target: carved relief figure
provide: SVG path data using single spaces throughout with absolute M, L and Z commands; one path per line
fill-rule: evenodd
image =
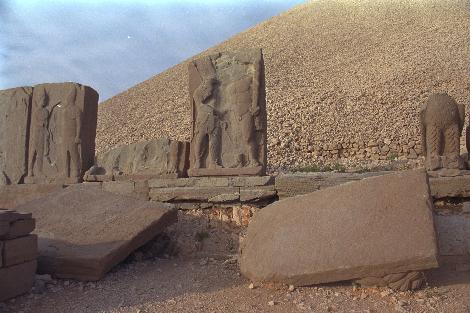
M 59 116 L 59 127 L 61 134 L 62 142 L 60 155 L 62 172 L 64 177 L 73 178 L 79 178 L 81 175 L 81 128 L 82 115 L 80 109 L 75 105 L 76 95 L 76 88 L 71 88 L 69 93 L 63 106 L 60 107 Z
M 454 169 L 463 169 L 463 161 L 460 156 L 460 137 L 464 123 L 465 108 L 463 104 L 459 104 L 447 94 L 434 94 L 429 97 L 427 101 L 422 107 L 420 112 L 422 140 L 422 146 L 426 161 L 426 168 L 429 170 L 436 170 L 441 168 Z
M 49 112 L 46 107 L 47 106 L 46 91 L 43 89 L 37 89 L 38 97 L 34 99 L 33 104 L 34 108 L 31 120 L 30 131 L 30 145 L 28 173 L 28 177 L 40 176 L 43 166 L 43 161 L 45 154 L 45 140 L 48 127 Z
M 194 130 L 193 145 L 195 159 L 194 168 L 201 168 L 203 163 L 203 159 L 207 149 L 209 157 L 207 167 L 212 168 L 221 168 L 219 151 L 220 145 L 220 131 L 219 114 L 216 107 L 216 87 L 217 81 L 213 76 L 208 78 L 203 78 L 203 80 L 199 87 L 194 91 L 193 95 L 194 103 L 197 108 L 197 112 Z
M 238 156 L 238 166 L 256 167 L 261 165 L 258 159 L 258 144 L 256 141 L 256 130 L 260 130 L 259 126 L 258 117 L 260 112 L 260 108 L 258 103 L 259 97 L 259 77 L 261 70 L 260 68 L 261 58 L 256 58 L 253 63 L 254 69 L 251 77 L 249 76 L 245 76 L 231 83 L 227 86 L 228 98 L 232 100 L 236 117 L 239 122 L 239 130 L 247 151 L 248 160 L 245 155 Z M 235 60 L 245 64 L 249 64 L 249 61 Z
M 264 88 L 264 68 L 261 50 L 257 49 L 252 49 L 235 53 L 223 52 L 202 58 L 190 63 L 189 68 L 189 79 L 190 99 L 193 111 L 193 129 L 191 145 L 192 157 L 189 176 L 234 175 L 259 175 L 265 171 L 266 159 L 266 108 Z

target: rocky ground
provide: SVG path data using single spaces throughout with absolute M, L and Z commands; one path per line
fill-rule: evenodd
M 88 283 L 66 280 L 56 280 L 47 275 L 38 276 L 32 292 L 0 305 L 0 313 L 125 313 L 182 312 L 227 313 L 232 312 L 355 312 L 359 313 L 420 312 L 470 313 L 470 271 L 457 272 L 447 268 L 427 272 L 428 287 L 416 292 L 394 292 L 385 288 L 361 288 L 348 282 L 310 287 L 298 287 L 279 285 L 255 286 L 239 274 L 236 258 L 239 236 L 243 237 L 244 229 L 218 216 L 208 216 L 200 212 L 180 212 L 180 222 L 168 230 L 167 234 L 136 252 L 99 282 Z
M 431 93 L 446 91 L 457 100 L 468 105 L 470 94 L 468 79 L 470 75 L 470 50 L 467 45 L 470 40 L 470 7 L 467 0 L 425 0 L 421 1 L 403 0 L 398 1 L 380 0 L 316 0 L 307 2 L 235 36 L 203 53 L 258 47 L 263 48 L 265 58 L 268 119 L 268 162 L 271 167 L 294 167 L 325 162 L 353 165 L 362 159 L 382 163 L 397 158 L 414 160 L 421 151 L 418 113 L 420 106 Z M 191 119 L 187 82 L 187 65 L 185 61 L 102 103 L 99 108 L 97 140 L 97 151 L 102 153 L 114 146 L 162 136 L 183 140 L 190 139 Z

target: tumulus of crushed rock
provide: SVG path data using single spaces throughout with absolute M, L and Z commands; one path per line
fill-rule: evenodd
M 375 1 L 320 0 L 307 2 L 257 25 L 194 57 L 219 51 L 261 47 L 265 56 L 268 117 L 268 162 L 271 167 L 294 167 L 312 163 L 385 161 L 394 159 L 413 160 L 418 158 L 421 152 L 418 114 L 420 106 L 431 93 L 446 91 L 459 102 L 470 104 L 470 6 L 468 1 L 425 0 Z M 168 137 L 181 140 L 190 140 L 191 122 L 187 81 L 187 60 L 163 72 L 102 103 L 99 107 L 97 139 L 97 152 L 102 153 L 115 146 L 145 139 Z

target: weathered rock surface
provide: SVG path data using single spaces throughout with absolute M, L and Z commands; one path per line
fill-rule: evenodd
M 188 174 L 192 176 L 214 176 L 263 175 L 266 169 L 267 155 L 267 120 L 263 55 L 260 49 L 247 49 L 239 52 L 222 52 L 200 58 L 189 63 L 188 67 L 189 85 L 189 98 L 192 111 L 192 127 L 190 167 Z
M 53 193 L 44 198 L 21 205 L 16 209 L 32 213 L 35 217 L 37 222 L 36 233 L 39 238 L 39 256 L 38 272 L 46 273 L 62 278 L 71 278 L 79 280 L 99 280 L 114 266 L 123 260 L 133 251 L 160 233 L 169 225 L 175 222 L 177 218 L 177 212 L 172 206 L 154 202 L 143 201 L 102 191 L 99 186 L 84 184 L 69 187 L 61 191 Z
M 392 172 L 383 171 L 381 172 L 351 173 L 335 173 L 329 172 L 307 173 L 281 174 L 275 178 L 275 185 L 279 198 L 282 199 L 289 197 L 310 193 L 315 191 L 342 184 L 363 179 L 369 177 L 384 175 Z
M 240 258 L 241 272 L 252 281 L 271 281 L 299 285 L 306 285 L 370 277 L 383 277 L 387 275 L 416 271 L 437 267 L 437 243 L 434 229 L 432 207 L 425 171 L 409 171 L 370 178 L 279 201 L 264 208 L 258 213 L 248 228 L 248 232 Z
M 0 207 L 7 208 L 13 208 L 18 205 L 43 197 L 48 194 L 57 191 L 64 189 L 67 186 L 60 184 L 19 184 L 21 185 L 16 185 L 0 186 Z
M 189 166 L 189 142 L 181 142 L 168 139 L 157 139 L 149 141 L 143 141 L 115 148 L 98 157 L 96 166 L 98 167 L 97 172 L 89 174 L 101 175 L 128 176 L 145 175 L 149 177 L 167 176 L 170 177 L 183 177 L 187 176 L 187 170 Z
M 28 183 L 75 183 L 81 180 L 85 171 L 89 169 L 94 163 L 98 97 L 98 93 L 90 87 L 74 83 L 49 83 L 34 86 L 32 99 L 28 159 L 28 177 L 24 180 Z
M 27 173 L 28 155 L 28 135 L 29 118 L 31 110 L 31 102 L 33 91 L 32 87 L 20 87 L 0 91 L 0 185 L 5 185 L 22 183 Z
M 457 197 L 461 198 L 470 197 L 470 175 L 461 175 L 463 176 L 447 177 L 441 177 L 429 178 L 430 191 L 433 197 L 437 199 L 441 198 L 452 197 Z

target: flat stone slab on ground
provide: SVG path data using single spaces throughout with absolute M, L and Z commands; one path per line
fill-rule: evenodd
M 240 260 L 241 272 L 252 281 L 268 281 L 299 285 L 306 285 L 356 279 L 366 277 L 380 277 L 390 274 L 424 270 L 438 266 L 437 259 L 438 252 L 433 220 L 432 203 L 430 198 L 425 171 L 407 171 L 362 180 L 279 201 L 260 210 L 248 228 L 248 233 L 243 245 Z
M 67 186 L 60 184 L 21 184 L 19 185 L 12 185 L 0 186 L 0 208 L 13 208 L 18 205 L 43 197 L 48 194 L 63 189 Z
M 171 205 L 139 200 L 103 191 L 93 185 L 82 184 L 68 187 L 64 190 L 51 194 L 46 197 L 17 207 L 18 210 L 32 213 L 36 220 L 37 225 L 35 232 L 39 238 L 39 272 L 53 275 L 60 278 L 69 278 L 86 281 L 92 281 L 99 280 L 114 266 L 125 259 L 132 252 L 153 238 L 177 220 L 177 211 Z

